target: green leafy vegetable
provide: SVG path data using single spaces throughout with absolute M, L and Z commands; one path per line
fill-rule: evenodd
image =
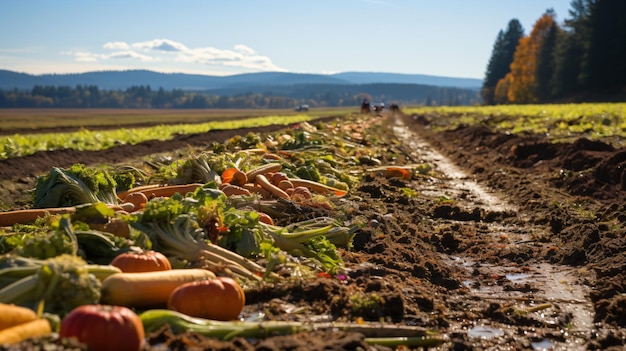
M 33 206 L 36 208 L 45 208 L 73 206 L 88 203 L 103 202 L 107 204 L 118 204 L 116 192 L 116 182 L 107 172 L 101 169 L 87 167 L 81 164 L 76 164 L 67 169 L 62 169 L 58 167 L 53 167 L 47 175 L 38 177 L 36 183 L 33 195 Z

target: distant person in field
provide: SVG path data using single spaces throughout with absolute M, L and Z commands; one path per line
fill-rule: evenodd
M 366 99 L 364 99 L 361 106 L 361 112 L 362 114 L 366 114 L 370 113 L 370 104 L 368 100 Z

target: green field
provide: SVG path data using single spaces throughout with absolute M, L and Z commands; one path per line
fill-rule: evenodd
M 0 159 L 23 156 L 39 151 L 67 148 L 82 150 L 92 150 L 105 149 L 118 144 L 134 144 L 148 140 L 167 140 L 181 134 L 201 133 L 216 129 L 232 129 L 270 125 L 274 124 L 285 125 L 328 116 L 345 116 L 357 109 L 343 108 L 341 109 L 319 109 L 306 113 L 296 113 L 291 110 L 119 110 L 91 109 L 75 110 L 71 109 L 7 110 L 0 110 L 0 119 L 5 134 L 0 136 Z M 79 128 L 72 131 L 62 131 L 63 128 Z
M 579 104 L 514 105 L 476 106 L 415 107 L 404 109 L 403 113 L 431 116 L 434 125 L 443 128 L 452 128 L 461 124 L 473 125 L 480 124 L 501 132 L 517 134 L 521 133 L 532 134 L 545 134 L 556 140 L 584 136 L 594 139 L 610 137 L 626 137 L 626 103 L 583 103 Z

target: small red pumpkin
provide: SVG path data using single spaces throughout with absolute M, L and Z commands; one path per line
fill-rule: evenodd
M 172 266 L 167 257 L 158 251 L 149 250 L 147 251 L 130 251 L 122 253 L 117 256 L 112 260 L 111 265 L 118 267 L 122 272 L 129 273 L 149 272 L 171 270 Z
M 234 279 L 227 277 L 216 277 L 218 278 L 208 280 L 192 282 L 181 285 L 170 294 L 168 302 L 168 309 L 180 312 L 194 317 L 224 321 L 236 320 L 245 306 L 245 294 L 242 288 Z
M 144 342 L 145 333 L 143 325 L 137 314 L 127 307 L 103 305 L 81 305 L 73 310 L 63 318 L 60 326 L 59 339 L 74 338 L 86 345 L 89 350 L 97 351 L 112 350 L 141 350 Z

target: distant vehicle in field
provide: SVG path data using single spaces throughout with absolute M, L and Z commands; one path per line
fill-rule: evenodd
M 381 102 L 382 103 L 377 104 L 373 104 L 372 107 L 373 112 L 379 113 L 383 111 L 385 107 L 385 104 Z
M 300 112 L 307 112 L 309 109 L 309 105 L 307 104 L 301 104 L 294 108 L 295 111 Z

